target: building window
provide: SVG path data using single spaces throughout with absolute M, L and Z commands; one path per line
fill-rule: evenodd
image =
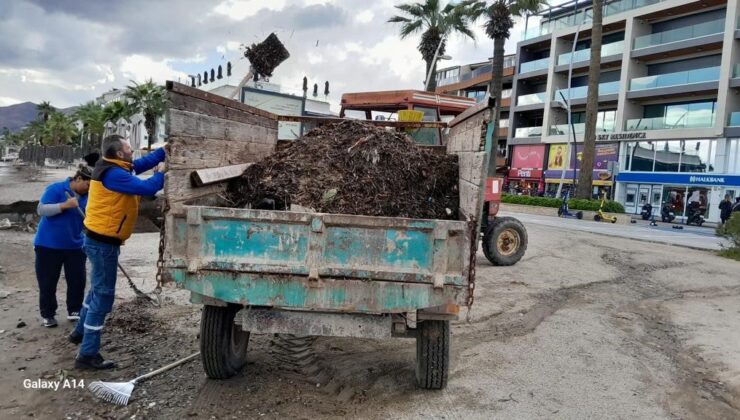
M 731 139 L 728 141 L 727 154 L 728 157 L 727 162 L 726 173 L 731 174 L 740 174 L 740 139 Z
M 624 167 L 626 171 L 647 172 L 695 172 L 702 173 L 715 171 L 715 160 L 716 140 L 673 140 L 671 141 L 659 141 L 626 143 L 624 147 L 626 151 Z

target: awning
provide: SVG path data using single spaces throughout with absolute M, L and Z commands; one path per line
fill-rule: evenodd
M 591 185 L 598 186 L 613 186 L 613 181 L 609 180 L 593 180 Z M 554 184 L 560 183 L 560 179 L 558 178 L 549 178 L 545 179 L 546 184 L 547 183 Z M 573 183 L 573 179 L 571 178 L 567 178 L 563 179 L 563 184 L 571 184 Z

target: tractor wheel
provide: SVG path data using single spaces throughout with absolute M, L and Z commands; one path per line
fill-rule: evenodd
M 239 373 L 246 363 L 246 356 L 250 333 L 242 330 L 240 325 L 235 324 L 235 315 L 241 307 L 237 305 L 229 305 L 225 307 L 205 305 L 202 312 L 201 319 L 200 344 L 201 354 L 204 369 L 208 377 L 212 379 L 227 379 Z
M 493 220 L 490 224 L 483 238 L 483 245 L 484 254 L 489 261 L 494 265 L 499 266 L 508 266 L 516 264 L 523 256 L 526 250 L 528 242 L 528 237 L 527 232 L 521 222 L 514 218 L 510 217 L 500 217 Z

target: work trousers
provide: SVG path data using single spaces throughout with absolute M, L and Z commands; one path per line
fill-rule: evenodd
M 66 307 L 68 314 L 80 311 L 83 300 L 86 280 L 85 266 L 86 262 L 86 256 L 82 249 L 55 249 L 39 246 L 35 246 L 35 253 L 36 257 L 35 268 L 39 291 L 39 305 L 40 313 L 43 318 L 54 318 L 58 307 L 56 294 L 59 278 L 63 267 L 67 285 L 66 302 Z

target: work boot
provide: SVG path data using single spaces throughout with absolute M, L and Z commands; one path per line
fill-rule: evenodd
M 73 344 L 78 345 L 82 342 L 84 336 L 83 334 L 79 334 L 76 330 L 73 330 L 71 334 L 68 337 L 68 341 Z
M 93 356 L 86 356 L 78 354 L 75 359 L 75 369 L 84 369 L 99 370 L 112 369 L 116 367 L 115 363 L 111 361 L 106 361 L 100 353 Z

